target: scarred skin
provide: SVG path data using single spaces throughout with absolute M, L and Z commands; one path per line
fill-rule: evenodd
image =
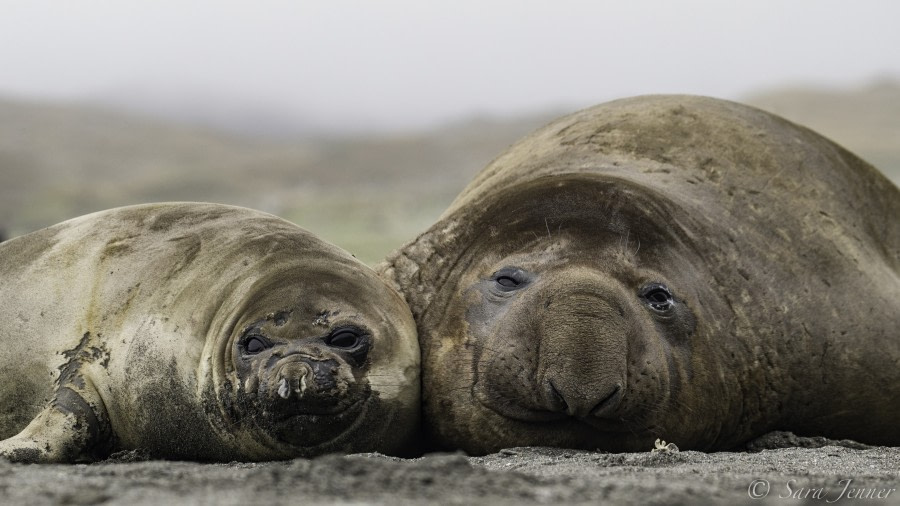
M 512 446 L 543 445 L 615 451 L 647 451 L 659 437 L 683 449 L 726 450 L 773 429 L 891 446 L 900 444 L 900 204 L 899 190 L 867 163 L 816 133 L 754 108 L 715 99 L 684 96 L 646 96 L 606 103 L 559 119 L 517 143 L 483 170 L 430 229 L 386 259 L 378 270 L 405 294 L 417 322 L 423 356 L 424 423 L 435 445 L 481 454 Z
M 177 203 L 127 207 L 88 215 L 0 244 L 0 457 L 23 462 L 86 462 L 123 450 L 142 449 L 155 458 L 217 461 L 282 459 L 333 452 L 377 451 L 391 453 L 405 452 L 416 432 L 419 409 L 419 353 L 413 320 L 402 298 L 357 259 L 293 224 L 259 211 L 213 204 Z

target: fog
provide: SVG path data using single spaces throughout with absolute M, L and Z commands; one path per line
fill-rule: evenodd
M 784 85 L 847 86 L 900 75 L 900 30 L 896 29 L 900 3 L 879 1 L 757 0 L 752 2 L 684 1 L 484 1 L 426 2 L 409 0 L 300 2 L 293 1 L 75 0 L 3 0 L 0 21 L 0 95 L 39 100 L 90 101 L 128 107 L 160 115 L 215 122 L 256 120 L 310 130 L 416 129 L 476 115 L 510 115 L 550 109 L 572 109 L 618 97 L 647 93 L 690 93 L 735 98 L 752 91 Z

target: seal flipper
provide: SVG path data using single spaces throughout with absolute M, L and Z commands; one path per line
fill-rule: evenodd
M 18 434 L 0 442 L 0 456 L 14 462 L 37 463 L 93 461 L 107 455 L 112 448 L 111 427 L 103 401 L 91 379 L 90 368 L 96 364 L 104 368 L 109 358 L 108 351 L 100 340 L 89 332 L 85 332 L 75 347 L 61 353 L 67 360 L 61 367 L 55 390 L 47 406 Z
M 18 434 L 0 442 L 0 458 L 5 458 L 13 462 L 30 463 L 44 463 L 90 461 L 95 460 L 109 450 L 109 424 L 105 413 L 98 415 L 83 395 L 68 387 L 63 386 L 57 389 L 51 402 Z

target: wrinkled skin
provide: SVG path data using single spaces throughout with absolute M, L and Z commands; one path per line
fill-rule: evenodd
M 753 108 L 714 99 L 680 96 L 650 96 L 611 102 L 562 118 L 515 144 L 480 173 L 432 228 L 391 256 L 378 269 L 405 294 L 417 322 L 423 355 L 424 422 L 435 446 L 484 453 L 511 446 L 544 445 L 616 451 L 645 451 L 660 437 L 684 449 L 728 449 L 773 429 L 874 443 L 900 445 L 900 337 L 900 193 L 883 175 L 850 153 L 813 132 Z
M 20 462 L 68 462 L 98 460 L 115 451 L 141 449 L 156 458 L 223 461 L 280 459 L 334 452 L 405 452 L 417 430 L 419 407 L 419 354 L 413 319 L 400 296 L 352 256 L 283 219 L 247 209 L 211 204 L 176 203 L 126 207 L 85 216 L 0 244 L 0 439 L 0 456 Z

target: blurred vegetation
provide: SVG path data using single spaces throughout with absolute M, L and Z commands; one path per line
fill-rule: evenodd
M 281 140 L 248 137 L 154 121 L 94 107 L 0 100 L 0 228 L 13 237 L 83 214 L 117 206 L 160 201 L 210 201 L 251 207 L 276 214 L 307 228 L 371 264 L 430 225 L 476 172 L 513 142 L 564 111 L 511 119 L 480 118 L 417 134 L 345 138 Z M 778 90 L 746 97 L 746 101 L 813 128 L 874 163 L 900 185 L 900 83 L 882 82 L 858 90 Z
M 743 101 L 782 116 L 790 120 L 808 127 L 827 137 L 853 152 L 878 168 L 900 187 L 900 82 L 888 79 L 881 79 L 859 88 L 850 90 L 802 88 L 780 89 L 755 94 L 745 97 Z
M 247 138 L 206 129 L 175 125 L 85 106 L 32 103 L 0 100 L 0 227 L 13 237 L 80 215 L 117 206 L 160 201 L 208 201 L 252 207 L 284 217 L 347 249 L 365 262 L 372 263 L 429 226 L 477 171 L 509 144 L 551 119 L 552 115 L 509 121 L 475 120 L 420 134 L 359 138 L 303 139 L 293 141 Z

